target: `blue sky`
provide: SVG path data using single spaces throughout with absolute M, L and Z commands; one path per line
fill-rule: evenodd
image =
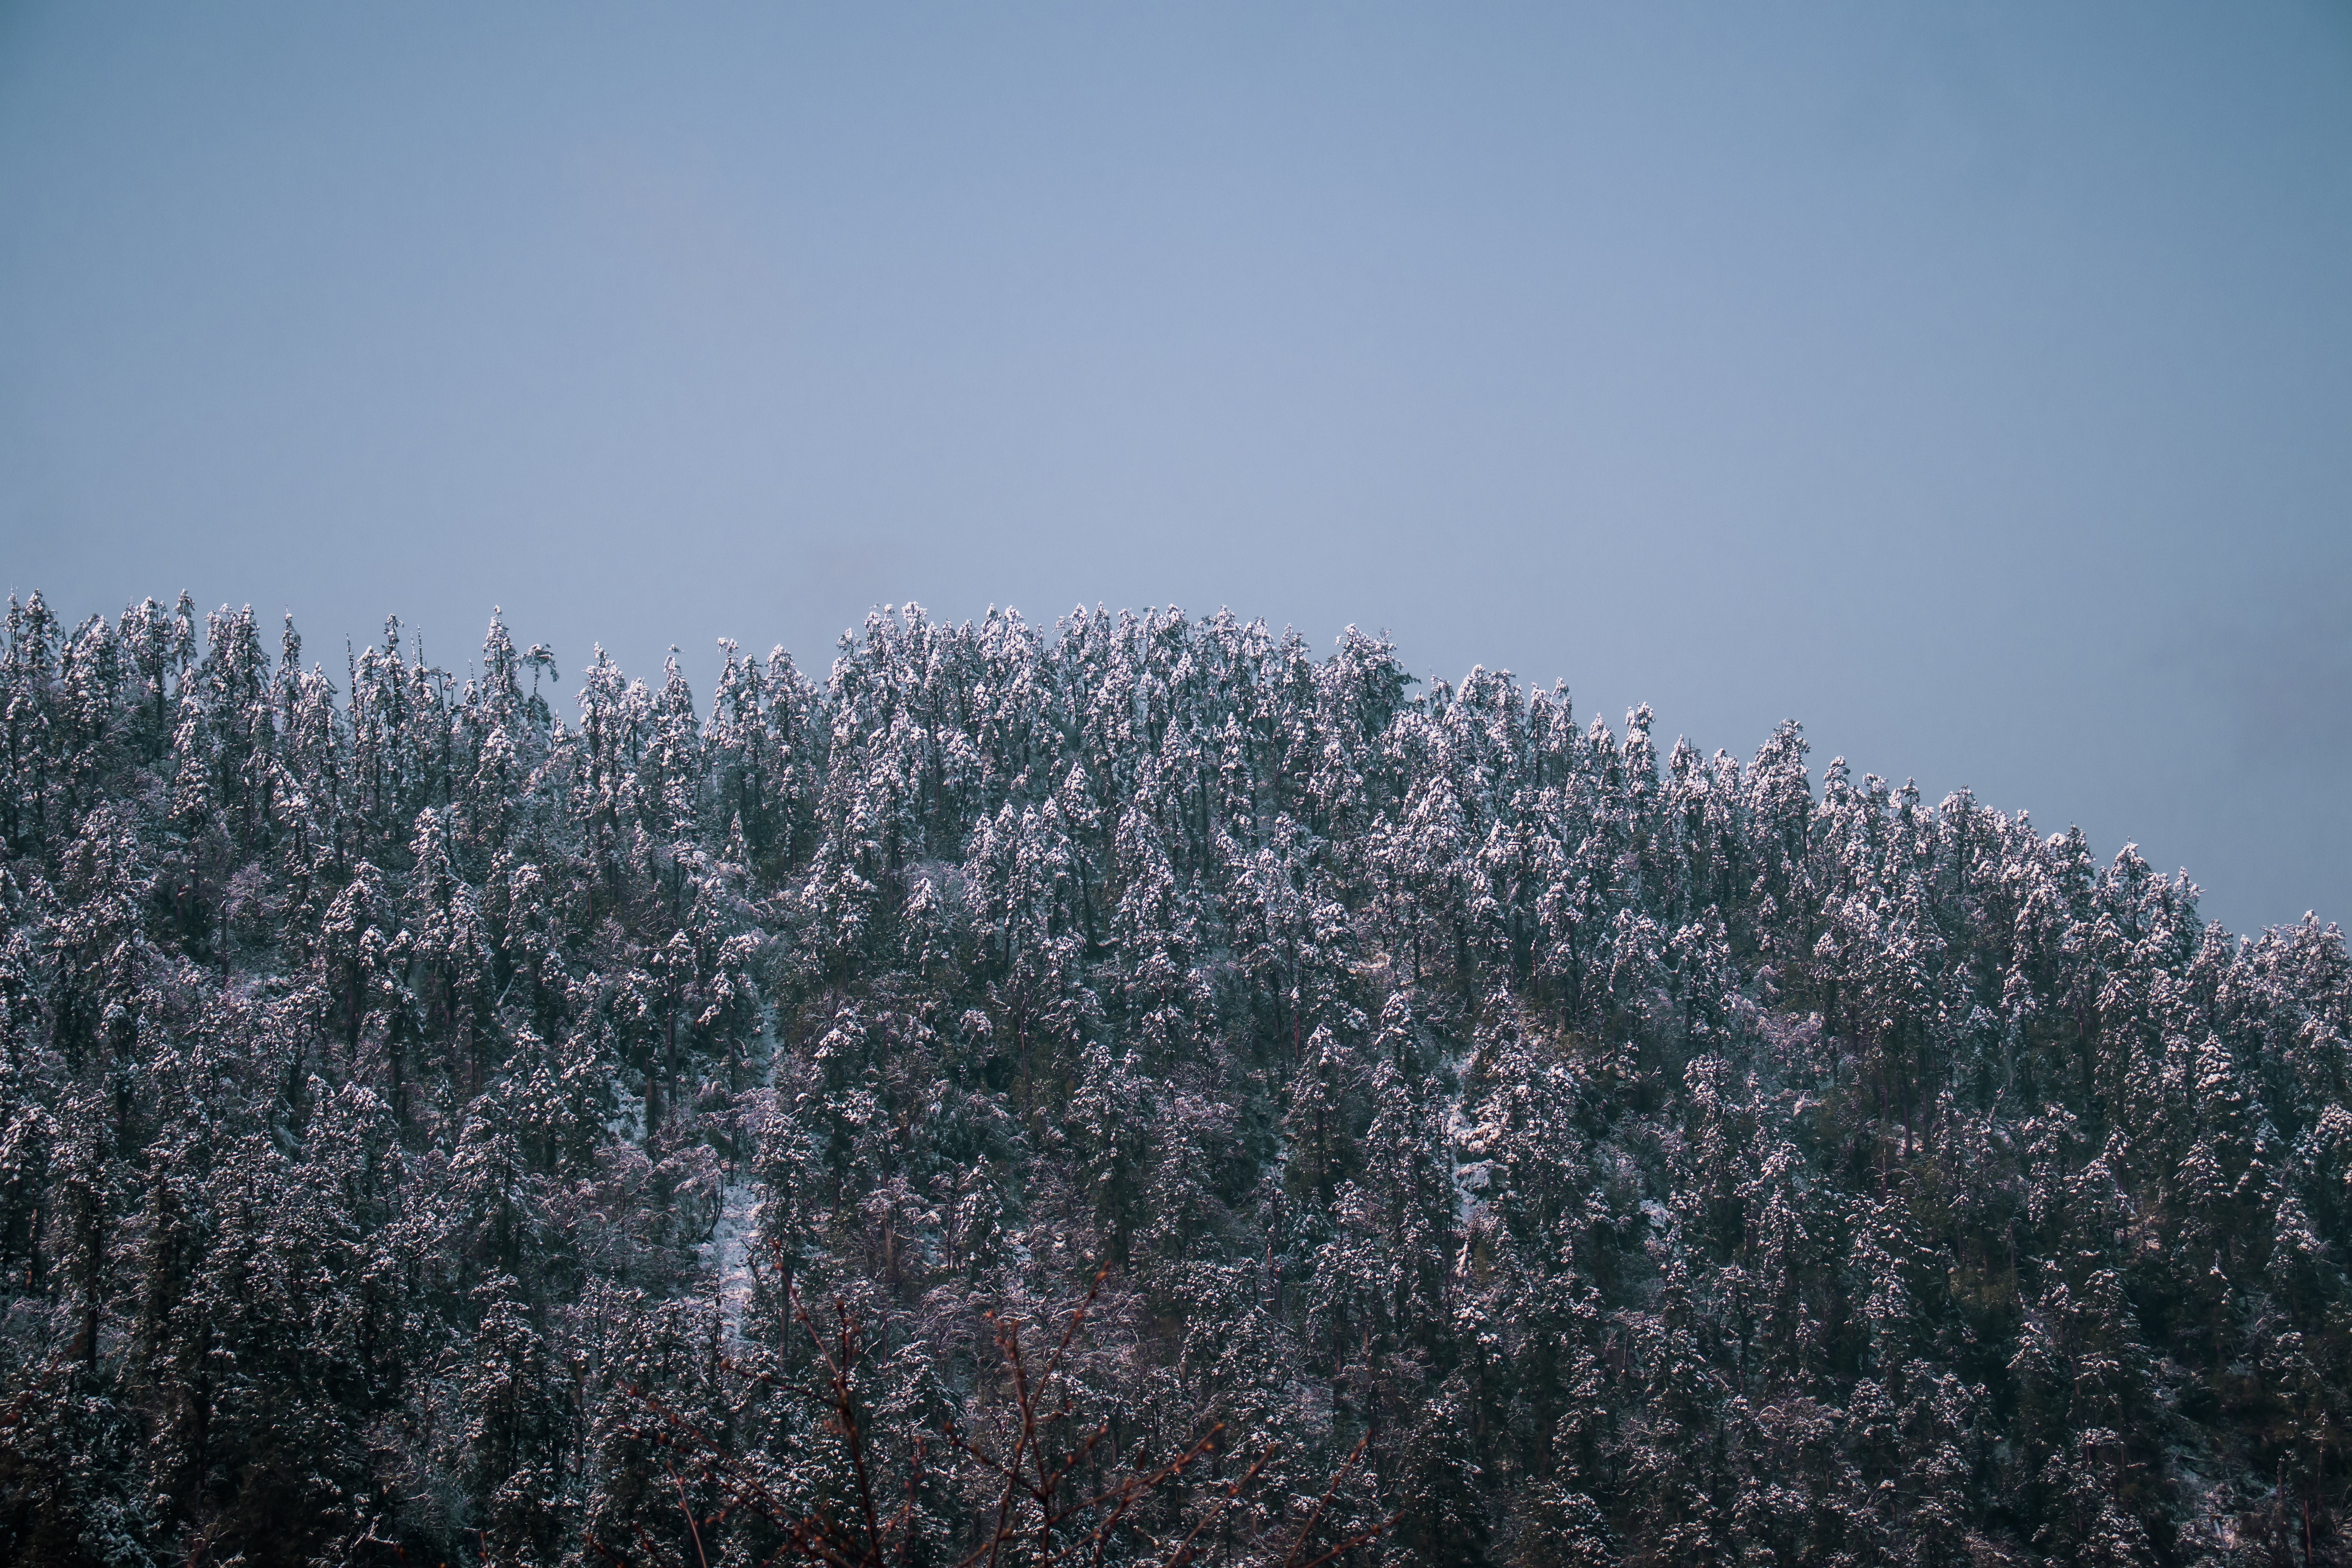
M 1826 759 L 1980 797 L 2189 870 L 2234 928 L 2352 904 L 2352 8 L 2337 5 L 1996 6 L 143 7 L 0 6 L 0 573 L 75 616 L 150 594 L 291 610 L 320 656 L 400 612 L 445 664 L 465 659 L 493 602 L 576 670 L 595 638 L 649 675 L 672 642 L 705 689 L 716 637 L 790 647 L 813 668 L 871 605 L 913 599 L 959 619 L 1003 603 L 1045 620 L 1076 604 L 1229 605 L 1327 641 L 1348 623 L 1390 629 L 1415 670 L 1454 678 L 1475 662 L 1569 685 L 1586 716 L 1654 702 L 1664 731 L 1748 752 L 1780 717 L 1800 717 Z

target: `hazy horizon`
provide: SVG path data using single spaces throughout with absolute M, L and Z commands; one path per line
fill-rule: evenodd
M 909 597 L 953 621 L 1009 602 L 1045 624 L 1072 605 L 1230 607 L 1326 647 L 1345 624 L 1387 629 L 1424 679 L 1484 666 L 1570 689 L 1586 721 L 1652 702 L 1661 732 L 1746 754 L 1783 718 L 1855 767 L 1982 801 L 2189 871 L 2232 929 L 2352 911 L 2352 830 L 2338 805 L 2352 730 L 2352 24 L 2339 7 L 2287 4 L 2218 15 L 2186 6 L 1931 13 L 1333 9 L 839 15 L 805 11 L 327 14 L 264 5 L 170 15 L 28 5 L 0 22 L 0 574 L 71 619 L 149 595 L 289 610 L 329 668 L 395 612 L 453 668 L 473 656 L 492 603 L 576 673 L 594 639 L 647 679 L 673 642 L 705 701 L 722 635 L 824 668 L 839 629 Z

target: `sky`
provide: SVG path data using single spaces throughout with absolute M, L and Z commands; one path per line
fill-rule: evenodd
M 837 635 L 885 603 L 961 620 L 1006 605 L 1045 622 L 1078 605 L 1230 607 L 1328 645 L 1346 625 L 1386 630 L 1425 679 L 1484 666 L 1568 688 L 1585 719 L 1653 703 L 1660 733 L 1747 753 L 1784 717 L 1804 721 L 1815 756 L 2014 811 L 2189 872 L 2235 931 L 2352 906 L 2352 5 L 2335 4 L 1605 5 L 142 6 L 0 0 L 0 574 L 73 620 L 152 595 L 291 613 L 331 670 L 395 612 L 454 669 L 476 650 L 492 604 L 575 672 L 597 641 L 651 678 L 670 647 L 706 696 L 720 636 L 824 669 Z

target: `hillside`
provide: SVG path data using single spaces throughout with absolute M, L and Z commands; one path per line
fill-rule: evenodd
M 7 1563 L 764 1562 L 782 1539 L 756 1509 L 715 1515 L 751 1479 L 793 1510 L 845 1507 L 840 1424 L 804 1394 L 823 1370 L 790 1302 L 866 1337 L 856 1392 L 896 1475 L 921 1436 L 1003 1420 L 1009 1373 L 985 1313 L 1047 1331 L 1101 1279 L 1066 1381 L 1108 1456 L 1173 1452 L 1223 1422 L 1215 1449 L 1104 1537 L 1107 1561 L 1159 1561 L 1248 1458 L 1279 1446 L 1201 1561 L 1279 1561 L 1263 1541 L 1339 1477 L 1314 1541 L 1396 1521 L 1343 1561 L 1450 1564 L 2346 1562 L 2352 1406 L 2352 973 L 2338 930 L 2312 921 L 2241 939 L 2200 921 L 2192 885 L 1979 804 L 1810 766 L 1793 723 L 1748 760 L 1654 742 L 1646 708 L 1615 729 L 1494 672 L 1417 691 L 1387 643 L 1348 631 L 1328 654 L 1227 616 L 871 617 L 822 679 L 732 649 L 714 693 L 519 649 L 495 619 L 471 675 L 419 667 L 397 634 L 331 672 L 249 615 L 144 605 L 68 631 L 36 599 L 10 606 L 0 704 L 0 1552 Z M 908 1484 L 916 1560 L 953 1564 L 975 1538 L 969 1481 L 938 1465 Z

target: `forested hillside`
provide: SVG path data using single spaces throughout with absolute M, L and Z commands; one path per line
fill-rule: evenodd
M 820 677 L 729 647 L 714 692 L 518 647 L 497 620 L 467 671 L 425 667 L 399 636 L 325 668 L 249 614 L 142 605 L 67 629 L 35 598 L 9 608 L 0 701 L 0 1558 L 14 1564 L 765 1562 L 794 1510 L 854 1509 L 850 1459 L 810 1324 L 866 1347 L 848 1373 L 908 1561 L 952 1565 L 982 1536 L 987 1503 L 941 1434 L 1000 1429 L 1014 1397 L 995 1319 L 1044 1344 L 1102 1276 L 1056 1384 L 1097 1444 L 1084 1476 L 1157 1462 L 1223 1423 L 1213 1447 L 1100 1535 L 1105 1562 L 1162 1562 L 1253 1462 L 1250 1489 L 1192 1541 L 1201 1562 L 1280 1561 L 1297 1520 L 1318 1552 L 1395 1516 L 1344 1561 L 1434 1564 L 2349 1562 L 2352 980 L 2341 934 L 2313 921 L 2242 939 L 2200 921 L 2193 886 L 1958 795 L 1937 804 L 1832 762 L 1815 777 L 1792 724 L 1748 761 L 1655 742 L 1646 708 L 1614 729 L 1492 672 L 1417 689 L 1385 642 L 1347 632 L 1329 654 L 1228 616 L 872 617 Z

